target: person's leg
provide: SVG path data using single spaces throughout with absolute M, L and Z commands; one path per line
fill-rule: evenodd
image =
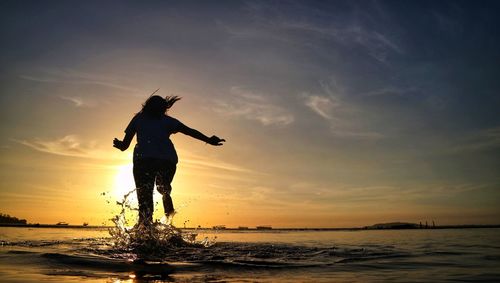
M 133 171 L 139 207 L 139 224 L 148 225 L 152 223 L 152 219 L 154 208 L 153 197 L 153 193 L 154 183 L 156 172 L 155 172 L 153 164 L 146 159 L 134 161 Z
M 162 166 L 161 171 L 157 173 L 156 180 L 157 189 L 162 195 L 162 197 L 165 215 L 168 217 L 174 213 L 174 208 L 172 199 L 170 195 L 172 189 L 171 184 L 176 171 L 176 165 L 170 162 L 165 161 Z

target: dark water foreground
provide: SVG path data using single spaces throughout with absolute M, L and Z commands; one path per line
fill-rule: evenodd
M 104 230 L 59 229 L 41 228 L 37 229 L 4 227 L 0 231 L 0 282 L 38 282 L 42 281 L 65 282 L 500 282 L 500 229 L 414 230 L 392 231 L 286 231 L 224 231 L 196 235 L 175 229 L 161 232 L 169 235 L 160 240 L 154 233 L 150 239 L 157 242 L 145 244 L 134 242 L 133 235 L 128 239 L 110 235 Z

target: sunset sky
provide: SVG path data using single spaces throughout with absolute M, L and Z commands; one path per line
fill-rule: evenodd
M 134 187 L 132 176 L 132 147 L 123 153 L 111 146 L 114 137 L 122 138 L 125 127 L 151 93 L 160 87 L 158 94 L 182 96 L 168 114 L 209 136 L 215 134 L 228 140 L 223 147 L 213 147 L 178 133 L 172 137 L 180 158 L 172 194 L 178 214 L 175 219 L 176 226 L 245 226 L 268 225 L 275 227 L 354 227 L 394 221 L 434 221 L 438 224 L 499 224 L 500 205 L 500 1 L 43 1 L 0 1 L 0 211 L 36 223 L 106 223 L 117 212 L 115 202 Z M 161 217 L 161 204 L 155 216 Z

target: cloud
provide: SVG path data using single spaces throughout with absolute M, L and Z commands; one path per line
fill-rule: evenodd
M 359 211 L 359 209 L 374 209 L 387 211 L 399 207 L 415 207 L 426 210 L 422 205 L 445 203 L 451 198 L 464 194 L 474 194 L 495 187 L 495 184 L 485 183 L 481 184 L 461 183 L 450 184 L 440 183 L 397 186 L 382 184 L 367 186 L 359 186 L 307 183 L 296 183 L 278 187 L 257 185 L 242 186 L 237 189 L 224 191 L 223 200 L 228 201 L 236 201 L 246 205 L 258 204 L 261 209 L 273 209 L 277 207 L 293 210 L 319 213 L 332 212 L 346 212 Z M 221 186 L 219 190 L 227 189 L 227 186 Z
M 118 80 L 120 79 L 110 77 L 103 74 L 90 73 L 68 68 L 45 68 L 34 74 L 21 75 L 20 78 L 27 80 L 44 83 L 58 83 L 71 84 L 94 85 L 102 86 L 129 92 L 140 92 L 140 90 L 127 86 Z
M 181 163 L 186 165 L 192 168 L 200 168 L 204 169 L 209 168 L 217 169 L 234 172 L 239 173 L 258 173 L 254 171 L 243 167 L 218 160 L 214 160 L 213 158 L 208 158 L 204 156 L 196 155 L 192 153 L 187 151 L 183 151 L 178 155 L 182 156 Z
M 315 95 L 311 95 L 307 96 L 306 94 L 306 98 L 305 105 L 312 109 L 313 111 L 322 117 L 328 120 L 334 119 L 333 118 L 332 112 L 335 107 L 338 106 L 338 103 L 333 102 L 332 99 L 327 97 Z
M 34 150 L 45 153 L 62 156 L 95 159 L 101 159 L 117 161 L 123 161 L 132 162 L 131 154 L 125 154 L 115 149 L 111 149 L 107 151 L 99 147 L 96 141 L 84 141 L 76 135 L 67 135 L 60 138 L 52 139 L 44 139 L 36 138 L 25 140 L 12 139 L 13 141 L 28 147 Z M 195 154 L 188 151 L 179 151 L 179 155 L 182 156 L 181 165 L 187 167 L 204 171 L 214 169 L 227 171 L 222 175 L 228 175 L 227 172 L 246 174 L 264 174 L 240 166 L 223 161 Z M 105 165 L 88 164 L 87 166 L 94 168 L 97 166 L 101 169 L 115 168 L 113 166 Z
M 403 52 L 402 48 L 387 36 L 379 32 L 370 30 L 365 28 L 360 25 L 354 25 L 343 27 L 324 27 L 309 23 L 288 23 L 283 26 L 289 29 L 313 33 L 327 39 L 351 48 L 354 47 L 358 47 L 366 51 L 367 54 L 378 61 L 383 63 L 387 63 L 387 58 L 391 53 L 402 54 Z
M 410 94 L 415 93 L 419 91 L 419 89 L 415 87 L 402 87 L 392 86 L 389 86 L 378 89 L 375 89 L 365 92 L 360 95 L 369 97 L 388 96 L 404 96 Z
M 84 103 L 83 99 L 82 99 L 78 97 L 72 97 L 64 96 L 60 96 L 61 99 L 66 100 L 71 102 L 77 107 L 89 106 L 89 104 L 85 103 Z
M 340 116 L 344 115 L 352 110 L 351 106 L 345 103 L 344 89 L 338 82 L 335 78 L 332 78 L 328 81 L 319 81 L 319 85 L 322 91 L 322 94 L 315 94 L 307 92 L 302 93 L 301 95 L 304 99 L 304 104 L 314 112 L 323 118 L 327 120 L 339 120 Z
M 332 131 L 334 135 L 338 137 L 345 138 L 364 140 L 377 140 L 381 139 L 385 137 L 384 135 L 378 132 L 374 131 L 370 131 L 354 130 L 350 131 L 348 130 L 344 130 L 340 128 L 332 127 Z
M 216 105 L 213 110 L 220 114 L 230 116 L 240 116 L 250 120 L 255 120 L 266 126 L 273 125 L 283 126 L 291 124 L 294 120 L 294 116 L 285 109 L 277 105 L 273 105 L 269 98 L 262 94 L 253 92 L 240 87 L 235 86 L 230 88 L 231 98 L 227 100 L 222 100 L 216 101 Z
M 302 93 L 303 101 L 304 105 L 310 109 L 315 113 L 328 122 L 332 134 L 338 138 L 342 138 L 364 140 L 376 140 L 384 137 L 384 135 L 376 131 L 369 129 L 369 123 L 364 116 L 360 114 L 359 106 L 349 101 L 342 88 L 337 81 L 333 80 L 329 82 L 320 82 L 321 89 L 323 90 L 323 94 L 318 94 Z
M 477 131 L 469 135 L 458 145 L 451 147 L 450 152 L 452 153 L 469 152 L 484 151 L 493 149 L 500 148 L 500 127 L 494 127 Z
M 332 56 L 343 49 L 349 53 L 356 48 L 356 53 L 360 53 L 372 58 L 381 63 L 388 64 L 389 56 L 406 53 L 396 37 L 391 34 L 391 29 L 398 29 L 397 25 L 391 26 L 390 30 L 387 26 L 374 25 L 374 11 L 383 9 L 376 5 L 359 11 L 354 11 L 360 9 L 352 7 L 348 13 L 339 13 L 340 17 L 332 17 L 336 12 L 319 9 L 313 5 L 290 3 L 277 4 L 273 2 L 246 5 L 254 24 L 250 26 L 224 23 L 221 19 L 216 22 L 230 36 L 235 39 L 246 39 L 254 41 L 263 40 L 270 40 L 287 44 L 291 46 L 313 49 L 315 54 L 322 53 L 321 46 L 327 47 L 323 55 Z M 384 20 L 387 20 L 387 16 L 383 15 Z M 343 15 L 352 15 L 347 18 Z
M 384 184 L 367 186 L 323 185 L 311 183 L 303 185 L 297 184 L 293 184 L 287 189 L 279 190 L 284 194 L 283 198 L 289 195 L 303 199 L 308 199 L 316 205 L 331 205 L 333 200 L 336 207 L 349 207 L 373 203 L 409 203 L 440 199 L 448 199 L 453 196 L 465 193 L 470 193 L 489 189 L 495 187 L 495 183 L 483 183 L 479 184 L 465 183 L 440 183 L 411 185 L 407 184 L 402 186 L 382 185 Z
M 87 142 L 83 142 L 78 136 L 74 135 L 68 135 L 57 139 L 51 140 L 36 138 L 29 140 L 22 140 L 12 139 L 16 142 L 31 148 L 37 151 L 57 155 L 64 156 L 77 157 L 92 158 L 103 159 L 104 156 L 113 157 L 109 153 L 105 153 L 105 152 L 97 148 L 97 143 L 94 141 Z

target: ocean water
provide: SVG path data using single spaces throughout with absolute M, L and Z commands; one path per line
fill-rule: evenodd
M 0 282 L 320 282 L 500 282 L 500 229 L 491 228 L 465 229 L 328 231 L 255 231 L 211 230 L 183 231 L 164 225 L 156 233 L 165 233 L 170 235 L 160 239 L 157 234 L 151 234 L 145 246 L 133 239 L 132 234 L 120 235 L 114 231 L 112 237 L 107 229 L 47 228 L 32 228 L 0 227 Z

